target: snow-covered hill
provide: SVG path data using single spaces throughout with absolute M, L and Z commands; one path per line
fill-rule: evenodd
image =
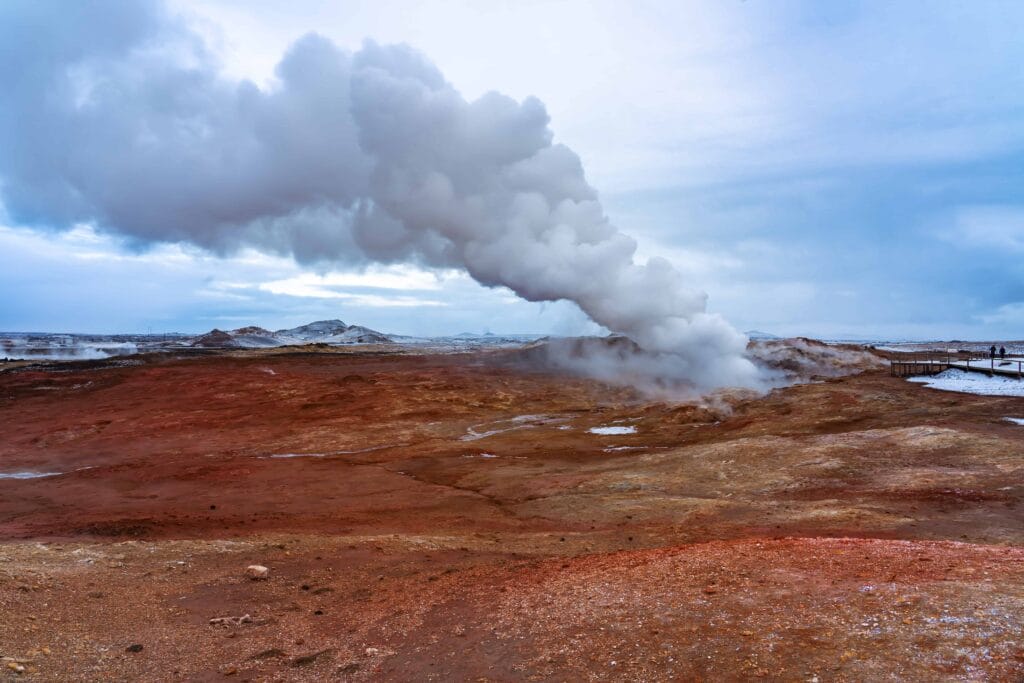
M 290 343 L 362 344 L 379 343 L 387 343 L 393 341 L 391 337 L 380 332 L 358 325 L 348 325 L 342 321 L 335 319 L 315 322 L 289 329 L 279 330 L 274 334 L 281 339 L 297 340 Z
M 346 325 L 342 320 L 324 320 L 297 327 L 273 332 L 259 327 L 251 326 L 229 331 L 215 329 L 192 340 L 191 346 L 210 348 L 267 348 L 290 345 L 300 345 L 312 343 L 320 343 L 333 345 L 350 344 L 368 344 L 389 343 L 393 341 L 389 336 L 366 327 L 355 325 Z
M 345 333 L 350 327 L 342 321 L 337 319 L 314 322 L 293 328 L 279 330 L 275 333 L 281 336 L 300 339 L 311 340 L 319 340 L 325 337 L 330 337 Z

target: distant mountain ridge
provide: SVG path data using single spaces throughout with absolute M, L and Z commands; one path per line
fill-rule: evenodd
M 293 328 L 278 330 L 275 334 L 286 336 L 301 338 L 317 338 L 327 336 L 332 336 L 345 333 L 351 327 L 339 319 L 317 321 Z
M 209 348 L 271 348 L 281 346 L 320 343 L 333 345 L 354 344 L 376 344 L 394 342 L 390 336 L 363 326 L 348 325 L 339 319 L 313 322 L 293 328 L 280 330 L 273 332 L 257 326 L 249 326 L 227 331 L 215 329 L 190 340 L 189 346 Z

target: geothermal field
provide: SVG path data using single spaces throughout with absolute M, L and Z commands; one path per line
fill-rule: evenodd
M 192 347 L 85 361 L 12 361 L 0 366 L 0 652 L 4 677 L 31 680 L 802 680 L 1020 680 L 1024 673 L 1024 426 L 1024 398 L 941 391 L 891 375 L 882 351 L 799 340 L 752 342 L 750 355 L 781 379 L 773 390 L 723 390 L 697 398 L 668 398 L 623 385 L 568 375 L 536 362 L 550 340 L 526 343 L 421 346 L 395 343 L 234 348 Z
M 0 0 L 0 682 L 463 681 L 724 681 L 847 682 L 1024 681 L 1024 108 L 1024 3 L 999 0 L 884 2 L 666 0 L 486 2 L 375 0 Z

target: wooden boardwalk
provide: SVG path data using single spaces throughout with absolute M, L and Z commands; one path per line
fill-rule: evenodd
M 984 356 L 967 357 L 950 355 L 943 357 L 933 354 L 934 357 L 919 357 L 890 360 L 890 375 L 902 377 L 937 374 L 952 368 L 973 372 L 985 373 L 991 376 L 1001 376 L 1024 380 L 1024 357 L 1010 357 L 1003 359 Z
M 906 377 L 910 376 L 927 375 L 937 374 L 951 368 L 950 360 L 946 359 L 930 358 L 922 358 L 920 359 L 890 360 L 890 374 L 894 376 Z
M 954 360 L 949 363 L 949 367 L 976 372 L 982 372 L 987 374 L 1005 376 L 1024 380 L 1024 359 L 1018 358 L 1011 358 L 1001 359 L 997 357 L 995 359 L 989 358 L 978 358 L 966 360 Z

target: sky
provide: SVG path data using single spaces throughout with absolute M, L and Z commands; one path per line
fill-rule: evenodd
M 295 42 L 311 30 L 354 53 L 369 39 L 380 45 L 406 44 L 422 52 L 468 102 L 495 90 L 521 102 L 537 97 L 546 108 L 554 141 L 576 152 L 611 224 L 637 240 L 639 258 L 663 257 L 673 264 L 688 286 L 707 292 L 707 306 L 740 329 L 829 338 L 1024 338 L 1024 40 L 1024 5 L 1017 2 L 637 2 L 378 2 L 175 0 L 166 10 L 184 36 L 202 45 L 203 69 L 272 92 L 283 79 L 276 66 Z M 370 262 L 293 256 L 264 239 L 244 243 L 178 239 L 168 227 L 141 240 L 139 231 L 99 220 L 76 220 L 46 187 L 45 165 L 4 163 L 3 155 L 29 154 L 11 142 L 20 133 L 0 108 L 0 330 L 23 331 L 140 332 L 194 331 L 256 324 L 273 329 L 331 317 L 396 333 L 437 335 L 473 331 L 573 334 L 596 329 L 573 303 L 525 302 L 505 287 L 487 288 L 440 260 Z M 100 40 L 84 26 L 58 35 L 63 44 L 95 49 Z M 58 24 L 62 5 L 52 2 L 36 29 L 45 32 Z M 146 178 L 136 187 L 119 186 L 126 195 L 147 190 Z

